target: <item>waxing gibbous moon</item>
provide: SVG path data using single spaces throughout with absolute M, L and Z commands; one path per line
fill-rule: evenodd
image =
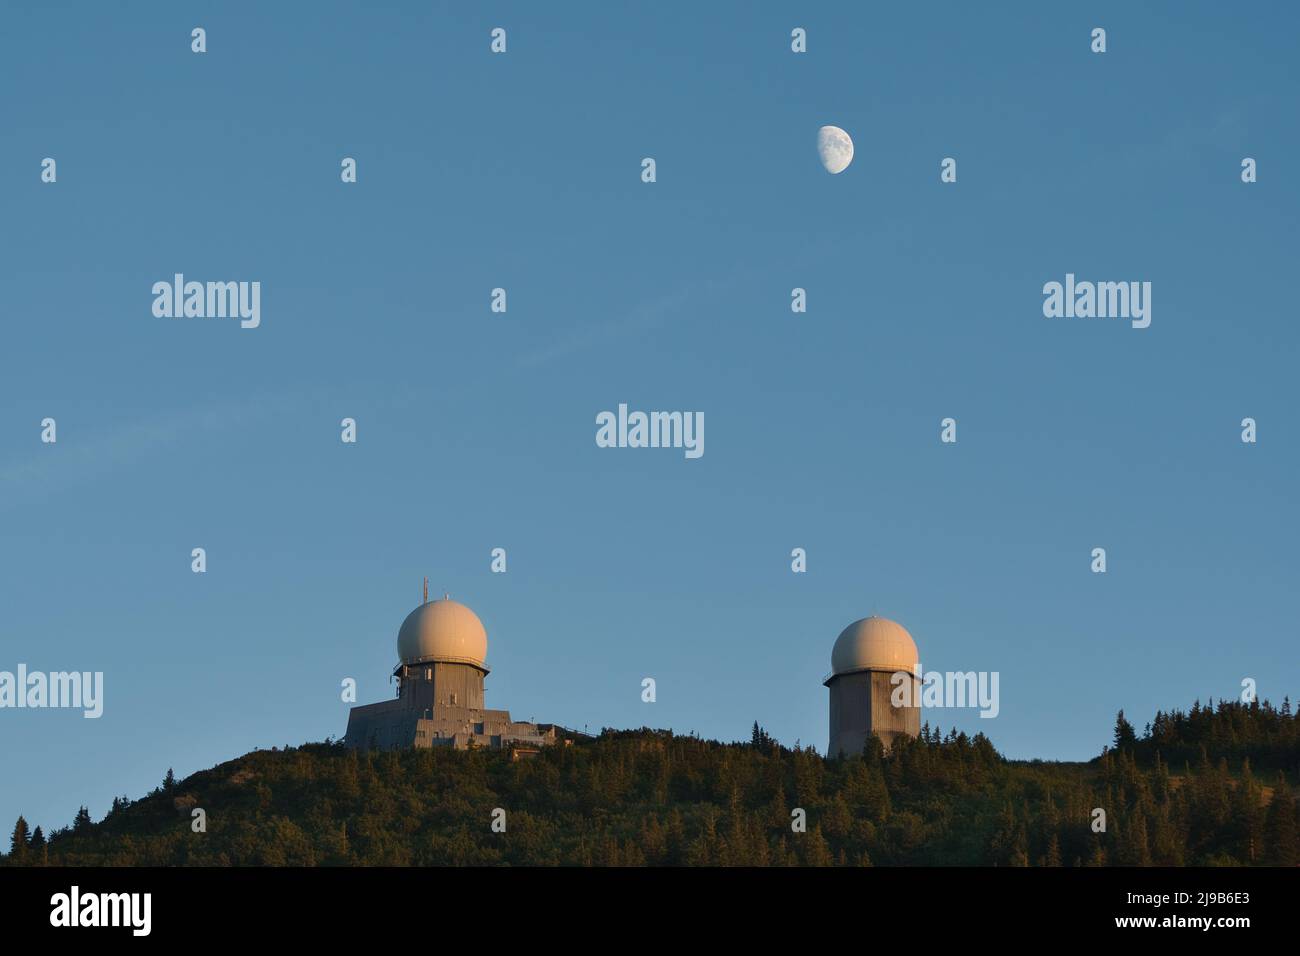
M 832 174 L 838 174 L 847 168 L 852 161 L 854 153 L 853 143 L 848 133 L 839 127 L 827 125 L 820 128 L 817 139 L 818 153 L 824 168 Z

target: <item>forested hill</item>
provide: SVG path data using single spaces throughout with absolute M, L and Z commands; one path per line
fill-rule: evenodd
M 139 801 L 119 800 L 101 823 L 81 811 L 73 825 L 46 836 L 15 825 L 7 865 L 424 865 L 437 864 L 702 865 L 1294 865 L 1298 862 L 1297 811 L 1292 789 L 1300 763 L 1297 721 L 1289 706 L 1222 704 L 1157 717 L 1141 736 L 1120 713 L 1113 747 L 1088 764 L 1006 761 L 985 737 L 926 730 L 885 757 L 876 740 L 861 757 L 828 761 L 811 749 L 783 748 L 755 724 L 749 743 L 726 744 L 654 730 L 605 731 L 597 738 L 516 762 L 503 752 L 434 750 L 358 755 L 333 742 L 251 753 L 179 781 L 172 778 Z M 1096 808 L 1105 810 L 1105 833 L 1092 830 Z M 196 809 L 206 817 L 206 832 L 193 832 Z

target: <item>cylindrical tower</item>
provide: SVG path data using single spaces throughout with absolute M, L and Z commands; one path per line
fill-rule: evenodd
M 827 757 L 859 755 L 872 733 L 880 737 L 887 750 L 899 735 L 918 736 L 920 729 L 920 689 L 919 658 L 915 642 L 905 628 L 891 620 L 874 616 L 851 623 L 838 637 L 832 650 L 832 672 L 823 683 L 829 688 L 829 734 Z M 895 707 L 891 699 L 896 687 L 909 706 Z

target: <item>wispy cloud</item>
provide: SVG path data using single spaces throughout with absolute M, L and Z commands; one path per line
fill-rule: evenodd
M 146 419 L 115 424 L 84 437 L 76 437 L 67 420 L 59 424 L 59 440 L 53 448 L 42 444 L 36 452 L 17 462 L 0 464 L 0 506 L 15 504 L 22 493 L 38 489 L 44 492 L 91 480 L 135 463 L 151 452 L 188 438 L 238 426 L 256 416 L 266 416 L 267 399 L 244 399 L 178 410 Z
M 606 322 L 590 324 L 571 331 L 551 344 L 522 356 L 517 363 L 522 367 L 536 367 L 583 350 L 617 341 L 633 335 L 663 326 L 681 314 L 685 306 L 722 285 L 719 280 L 687 284 L 672 292 L 643 303 L 624 316 Z

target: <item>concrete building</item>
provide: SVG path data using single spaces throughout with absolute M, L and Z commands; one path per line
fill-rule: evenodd
M 444 600 L 428 602 L 426 585 L 424 603 L 409 614 L 399 629 L 397 645 L 399 662 L 392 675 L 397 679 L 397 699 L 351 708 L 344 744 L 350 748 L 383 750 L 443 746 L 466 750 L 470 745 L 511 750 L 518 756 L 537 752 L 541 747 L 580 736 L 555 725 L 513 721 L 508 711 L 485 709 L 484 679 L 490 671 L 486 665 L 487 635 L 481 622 L 471 609 L 444 596 Z
M 880 737 L 887 750 L 899 735 L 918 736 L 920 729 L 920 677 L 918 652 L 911 635 L 895 621 L 873 616 L 851 623 L 837 638 L 832 651 L 832 671 L 823 682 L 829 689 L 829 741 L 827 756 L 860 754 L 872 733 Z M 899 682 L 893 680 L 895 674 L 906 675 L 901 679 L 912 682 L 910 700 L 916 707 L 894 707 L 890 697 Z

